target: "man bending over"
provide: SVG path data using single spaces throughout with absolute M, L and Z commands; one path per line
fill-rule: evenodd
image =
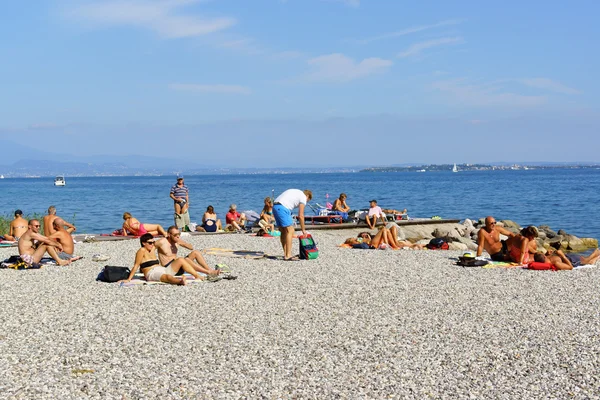
M 29 221 L 28 227 L 30 228 L 21 236 L 18 245 L 19 253 L 22 260 L 27 264 L 32 265 L 35 263 L 39 263 L 43 256 L 47 252 L 56 261 L 58 265 L 66 265 L 70 263 L 70 260 L 63 260 L 58 256 L 58 252 L 62 252 L 63 248 L 61 244 L 56 241 L 39 234 L 39 232 L 41 225 L 39 221 L 35 219 Z

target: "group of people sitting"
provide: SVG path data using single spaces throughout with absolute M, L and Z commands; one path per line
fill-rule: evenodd
M 21 210 L 14 211 L 14 217 L 9 226 L 9 233 L 3 237 L 8 241 L 18 241 L 19 258 L 28 266 L 33 266 L 39 263 L 47 253 L 58 265 L 66 265 L 80 258 L 74 256 L 74 243 L 71 233 L 75 231 L 76 227 L 57 215 L 55 206 L 49 206 L 47 215 L 44 216 L 41 223 L 38 219 L 32 219 L 28 221 L 24 218 Z M 43 221 L 43 233 L 39 232 L 42 228 Z
M 498 225 L 494 217 L 488 216 L 485 220 L 485 226 L 480 229 L 478 233 L 478 243 L 477 256 L 482 256 L 483 250 L 487 251 L 493 261 L 501 261 L 514 262 L 520 265 L 525 265 L 533 261 L 543 263 L 552 264 L 556 269 L 565 270 L 569 270 L 581 265 L 594 264 L 600 257 L 600 250 L 596 249 L 590 256 L 583 256 L 572 254 L 565 254 L 560 248 L 560 243 L 555 247 L 549 247 L 545 254 L 538 248 L 536 239 L 539 234 L 537 228 L 530 226 L 524 228 L 517 234 L 514 233 Z M 508 238 L 505 240 L 501 240 L 501 234 Z
M 206 279 L 198 273 L 206 274 L 208 276 L 215 276 L 220 274 L 220 270 L 209 267 L 200 251 L 194 249 L 190 243 L 181 240 L 181 233 L 176 226 L 170 226 L 167 230 L 165 238 L 155 239 L 152 234 L 146 233 L 140 236 L 140 243 L 141 247 L 136 253 L 134 262 L 134 266 L 131 270 L 129 277 L 121 282 L 128 282 L 132 280 L 136 272 L 140 269 L 147 281 L 154 281 L 180 285 L 186 285 L 186 276 L 178 276 L 184 272 L 186 272 L 192 275 L 195 279 L 200 280 Z M 178 254 L 179 246 L 187 249 L 191 252 L 186 256 L 181 258 Z

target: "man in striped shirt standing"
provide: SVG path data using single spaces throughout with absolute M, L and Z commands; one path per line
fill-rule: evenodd
M 189 207 L 189 191 L 188 187 L 184 183 L 184 177 L 177 177 L 177 183 L 173 185 L 170 191 L 170 196 L 174 201 L 174 207 L 175 211 L 174 218 L 175 224 L 180 230 L 184 230 L 190 224 L 190 220 L 188 211 Z

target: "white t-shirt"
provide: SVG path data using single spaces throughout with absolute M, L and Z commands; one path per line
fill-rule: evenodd
M 374 215 L 378 217 L 384 214 L 381 208 L 382 207 L 376 206 L 369 209 L 368 216 L 372 216 Z
M 306 205 L 307 201 L 307 197 L 301 190 L 297 189 L 288 189 L 281 194 L 275 199 L 275 203 L 279 203 L 287 208 L 287 209 L 292 210 L 299 206 L 300 203 Z

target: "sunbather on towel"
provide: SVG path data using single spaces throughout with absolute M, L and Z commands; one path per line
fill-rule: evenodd
M 350 238 L 345 241 L 346 244 L 354 245 L 362 243 L 368 244 L 371 249 L 385 248 L 387 245 L 394 249 L 410 248 L 413 249 L 424 249 L 426 245 L 414 244 L 407 240 L 402 241 L 397 239 L 398 235 L 396 226 L 392 225 L 389 229 L 385 227 L 380 228 L 379 232 L 373 237 L 369 232 L 362 232 L 358 234 L 357 238 Z
M 162 226 L 158 224 L 151 224 L 147 223 L 143 224 L 133 217 L 129 212 L 125 212 L 123 215 L 124 222 L 122 226 L 123 230 L 123 235 L 126 236 L 130 234 L 134 236 L 141 236 L 146 233 L 150 233 L 154 236 L 163 235 L 161 236 L 166 236 L 166 232 Z
M 155 254 L 155 240 L 150 233 L 146 233 L 140 237 L 140 243 L 141 247 L 136 253 L 134 264 L 129 276 L 126 280 L 119 281 L 126 283 L 130 282 L 139 268 L 141 270 L 147 281 L 154 281 L 180 285 L 186 285 L 186 278 L 183 276 L 179 277 L 175 276 L 181 269 L 193 275 L 195 279 L 202 279 L 194 269 L 180 259 L 176 260 L 165 267 L 161 266 Z
M 14 212 L 15 218 L 11 222 L 9 228 L 9 233 L 4 236 L 5 240 L 12 241 L 18 241 L 23 234 L 28 230 L 28 224 L 27 220 L 22 217 L 23 212 L 19 209 Z
M 510 260 L 519 264 L 520 265 L 526 265 L 529 261 L 529 247 L 530 241 L 534 241 L 538 236 L 537 228 L 533 226 L 529 226 L 520 230 L 520 234 L 514 236 L 507 239 L 506 243 Z
M 218 275 L 220 271 L 210 268 L 199 250 L 194 250 L 192 245 L 180 239 L 181 235 L 179 229 L 175 226 L 170 226 L 167 231 L 167 237 L 160 239 L 156 242 L 156 247 L 161 266 L 167 267 L 174 262 L 181 259 L 183 263 L 194 270 L 209 275 Z M 180 246 L 192 251 L 184 258 L 177 255 L 179 245 Z
M 28 229 L 21 237 L 18 244 L 19 254 L 22 260 L 28 264 L 31 265 L 35 263 L 39 263 L 46 252 L 56 261 L 58 265 L 66 265 L 70 263 L 70 260 L 63 260 L 58 256 L 58 252 L 62 252 L 63 248 L 60 243 L 41 234 L 39 232 L 41 225 L 38 219 L 29 220 Z
M 575 254 L 566 254 L 560 250 L 555 250 L 552 248 L 548 248 L 548 254 L 536 253 L 533 258 L 537 262 L 553 264 L 558 270 L 571 270 L 575 267 L 583 265 L 595 264 L 600 257 L 600 250 L 596 248 L 590 256 L 583 256 Z

